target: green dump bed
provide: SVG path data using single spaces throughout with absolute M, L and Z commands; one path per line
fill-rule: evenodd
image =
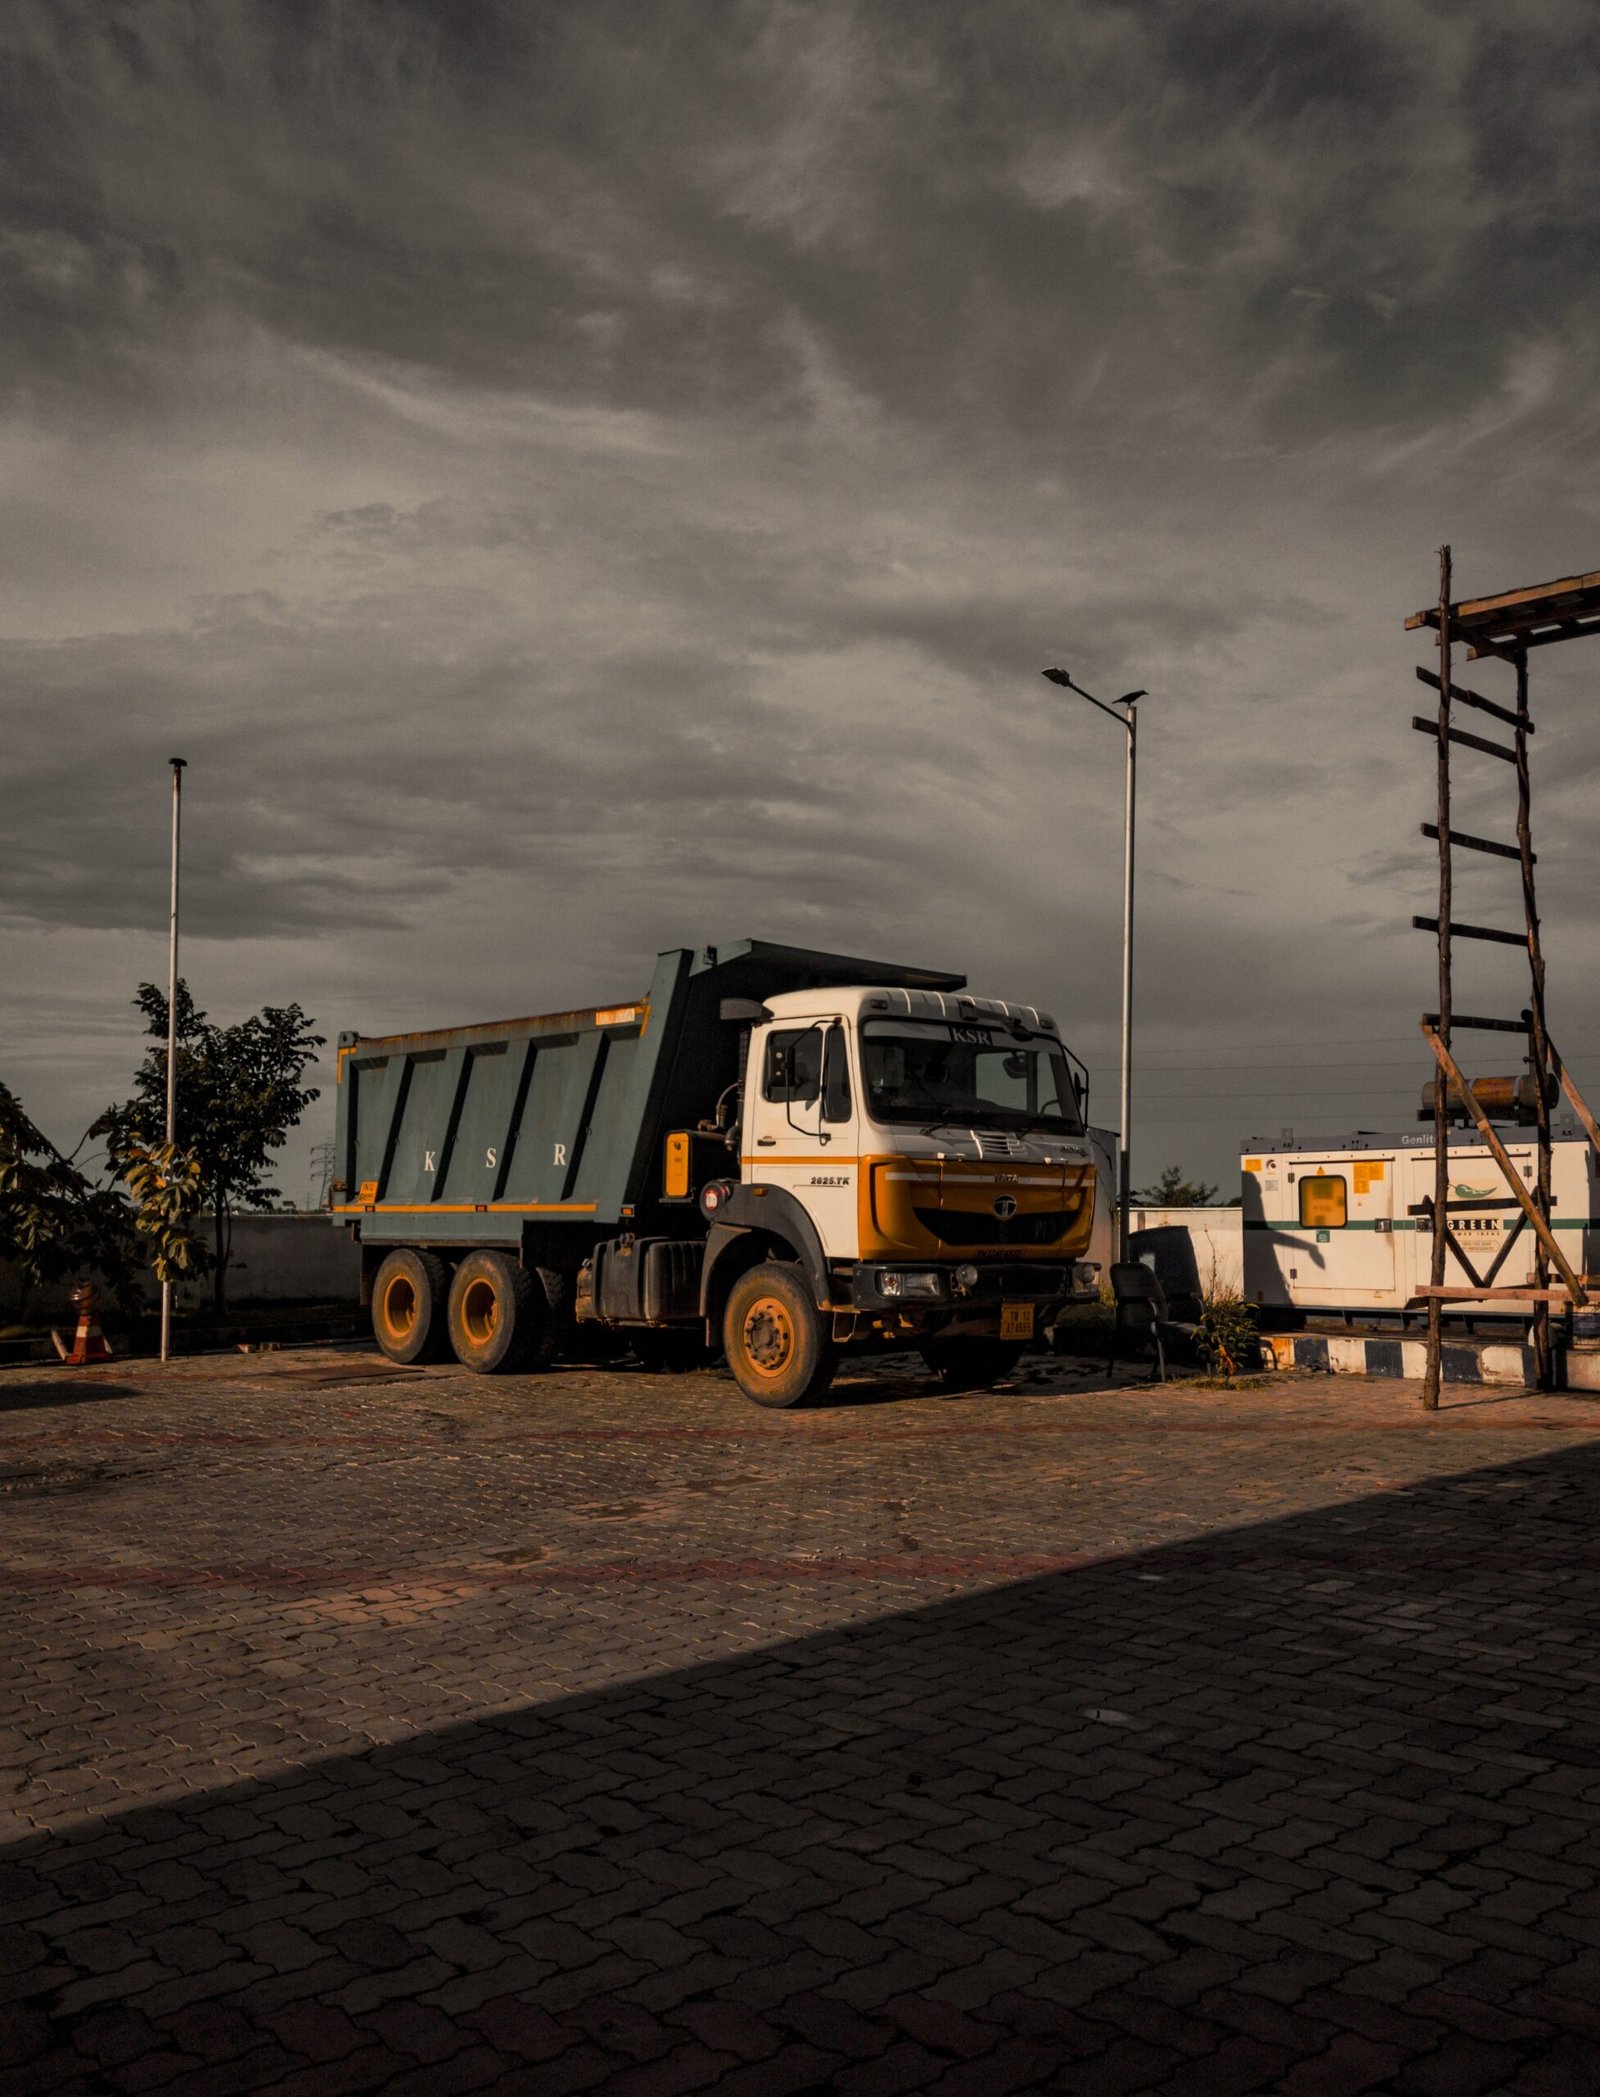
M 784 991 L 851 984 L 960 989 L 965 977 L 747 941 L 662 953 L 646 994 L 630 1001 L 502 1022 L 383 1037 L 338 1036 L 335 1221 L 358 1225 L 365 1244 L 519 1244 L 530 1225 L 581 1225 L 597 1232 L 652 1224 L 660 1192 L 663 1137 L 713 1114 L 720 1093 L 736 1079 L 740 1030 L 719 1017 L 724 997 L 761 999 Z

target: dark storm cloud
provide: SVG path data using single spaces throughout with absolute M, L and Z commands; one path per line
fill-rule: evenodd
M 1427 793 L 1399 618 L 1429 594 L 1432 547 L 1457 534 L 1472 582 L 1557 572 L 1593 519 L 1598 28 L 1588 5 L 1392 0 L 999 0 L 983 9 L 819 0 L 591 0 L 582 7 L 473 0 L 18 0 L 0 25 L 0 402 L 0 664 L 11 837 L 0 916 L 26 955 L 111 938 L 121 958 L 166 912 L 161 759 L 191 759 L 188 922 L 235 1004 L 300 992 L 389 1019 L 447 1016 L 502 964 L 507 925 L 558 1002 L 623 977 L 659 942 L 755 931 L 992 967 L 1003 990 L 1071 996 L 1096 1055 L 1111 1045 L 1120 752 L 1111 731 L 1037 677 L 1060 661 L 1102 694 L 1148 685 L 1141 932 L 1155 1030 L 1242 1031 L 1339 995 L 1390 1017 L 1417 1004 L 1404 925 L 1429 876 L 1405 847 Z M 1586 888 L 1558 847 L 1583 830 L 1594 741 L 1572 708 L 1540 727 L 1541 811 L 1558 939 Z M 70 1019 L 41 992 L 35 1032 Z
M 509 7 L 70 5 L 20 14 L 6 77 L 14 384 L 52 384 L 111 370 L 138 384 L 165 333 L 223 304 L 297 340 L 615 404 L 801 411 L 805 387 L 790 316 L 825 340 L 850 383 L 912 418 L 944 414 L 1024 438 L 1072 406 L 1089 367 L 1111 350 L 1096 388 L 1124 404 L 1140 389 L 1157 424 L 1195 387 L 1239 377 L 1296 427 L 1405 414 L 1484 384 L 1526 329 L 1565 328 L 1593 312 L 1595 108 L 1560 82 L 1592 78 L 1600 33 L 1579 10 L 1551 9 L 1507 32 L 1490 8 L 1270 4 L 948 8 L 756 5 Z M 1497 294 L 1460 327 L 1457 302 L 1492 285 Z
M 2 910 L 14 923 L 134 928 L 160 917 L 166 878 L 164 851 L 153 850 L 149 751 L 165 732 L 191 764 L 188 922 L 195 935 L 245 940 L 336 928 L 401 928 L 419 899 L 448 889 L 462 870 L 528 872 L 551 894 L 666 858 L 680 877 L 743 862 L 840 903 L 876 873 L 872 814 L 873 784 L 835 737 L 754 702 L 733 669 L 698 653 L 613 651 L 580 674 L 517 649 L 452 660 L 452 641 L 476 637 L 484 606 L 431 593 L 406 606 L 357 597 L 340 620 L 304 625 L 260 604 L 221 604 L 194 635 L 115 636 L 50 648 L 0 648 L 18 746 L 12 870 Z M 85 751 L 50 728 L 76 716 L 93 739 L 92 851 L 62 853 L 58 817 L 85 779 Z

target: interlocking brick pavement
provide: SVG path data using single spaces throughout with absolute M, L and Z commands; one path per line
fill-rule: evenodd
M 0 1707 L 0 2088 L 7 2092 L 580 2092 L 1162 2092 L 1593 2092 L 1600 2088 L 1600 1705 L 1600 1403 L 1458 1390 L 1430 1417 L 1407 1385 L 1310 1378 L 1242 1391 L 1118 1384 L 1075 1362 L 1031 1362 L 1012 1389 L 950 1401 L 903 1359 L 845 1379 L 827 1406 L 791 1415 L 749 1409 L 721 1375 L 655 1379 L 623 1367 L 500 1381 L 329 1350 L 0 1378 L 4 1702 Z

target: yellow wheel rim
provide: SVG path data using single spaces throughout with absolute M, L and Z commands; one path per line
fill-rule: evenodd
M 395 1274 L 389 1281 L 384 1290 L 381 1309 L 385 1330 L 394 1341 L 402 1342 L 410 1336 L 416 1324 L 418 1309 L 416 1290 L 410 1279 L 403 1274 Z
M 499 1303 L 497 1293 L 492 1283 L 480 1277 L 471 1281 L 463 1294 L 460 1313 L 463 1330 L 470 1341 L 477 1346 L 484 1346 L 492 1339 L 498 1323 Z
M 744 1356 L 753 1372 L 764 1377 L 776 1379 L 789 1367 L 797 1348 L 794 1324 L 787 1306 L 778 1298 L 767 1295 L 754 1300 L 745 1315 L 741 1335 Z

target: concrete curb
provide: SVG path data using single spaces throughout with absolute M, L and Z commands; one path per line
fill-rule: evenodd
M 1426 1342 L 1418 1338 L 1380 1338 L 1310 1334 L 1265 1334 L 1261 1343 L 1268 1364 L 1274 1368 L 1417 1379 L 1424 1375 Z M 1445 1382 L 1499 1384 L 1532 1387 L 1536 1379 L 1532 1347 L 1509 1342 L 1455 1343 L 1442 1347 L 1442 1371 Z M 1556 1387 L 1600 1390 L 1600 1356 L 1555 1345 Z

